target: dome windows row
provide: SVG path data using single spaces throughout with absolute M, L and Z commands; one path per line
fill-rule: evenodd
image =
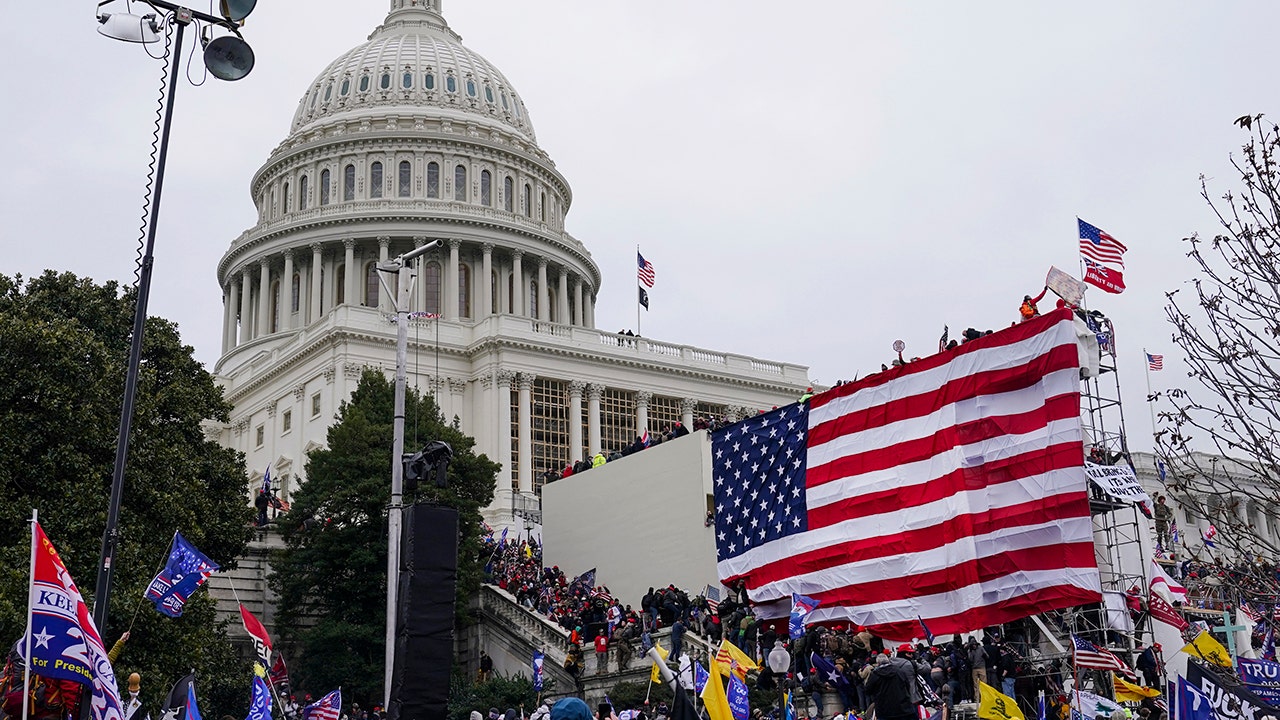
M 446 69 L 440 77 L 434 68 L 429 68 L 424 72 L 416 72 L 412 66 L 407 65 L 400 71 L 393 71 L 390 66 L 384 66 L 378 74 L 367 68 L 359 72 L 354 83 L 351 75 L 344 75 L 340 81 L 329 80 L 312 89 L 307 109 L 312 113 L 334 102 L 344 103 L 351 99 L 362 101 L 374 89 L 386 93 L 396 89 L 407 95 L 420 91 L 430 100 L 435 98 L 438 87 L 442 85 L 446 96 L 466 97 L 476 103 L 483 100 L 495 114 L 500 106 L 503 112 L 511 114 L 518 124 L 524 122 L 519 101 L 501 85 L 495 85 L 491 80 L 477 80 L 470 73 L 460 76 L 454 69 Z
M 274 184 L 260 197 L 260 215 L 263 220 L 279 219 L 293 212 L 309 210 L 313 205 L 327 206 L 340 202 L 354 202 L 358 199 L 410 198 L 423 197 L 427 199 L 479 204 L 485 207 L 498 207 L 507 212 L 544 222 L 557 217 L 555 196 L 548 198 L 546 190 L 507 172 L 481 168 L 473 188 L 472 171 L 465 163 L 452 163 L 452 172 L 445 176 L 448 166 L 434 160 L 426 162 L 422 193 L 415 192 L 414 164 L 408 160 L 392 161 L 388 164 L 377 159 L 367 164 L 367 197 L 360 197 L 357 164 L 350 162 L 341 165 L 337 175 L 329 168 L 320 169 L 313 198 L 310 172 L 303 172 L 296 179 L 298 193 L 295 200 L 289 179 Z M 447 176 L 452 182 L 444 182 Z

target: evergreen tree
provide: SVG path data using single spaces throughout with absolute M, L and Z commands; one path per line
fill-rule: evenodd
M 0 500 L 0 641 L 6 648 L 21 637 L 25 628 L 30 538 L 29 519 L 33 508 L 87 600 L 91 604 L 107 511 L 135 295 L 134 291 L 50 271 L 29 281 L 0 275 Z M 160 318 L 148 318 L 119 526 L 120 533 L 105 641 L 108 646 L 127 629 L 132 636 L 114 667 L 122 690 L 129 672 L 142 674 L 144 708 L 154 716 L 171 683 L 195 668 L 200 701 L 209 715 L 242 714 L 248 703 L 249 665 L 240 661 L 215 618 L 214 602 L 204 590 L 194 595 L 181 618 L 163 617 L 141 600 L 148 583 L 164 562 L 174 531 L 179 531 L 224 569 L 232 566 L 251 536 L 243 457 L 205 438 L 202 421 L 227 422 L 230 409 L 212 378 L 192 357 L 192 348 L 181 343 L 176 326 Z
M 293 496 L 290 512 L 279 520 L 286 547 L 273 557 L 270 584 L 279 595 L 278 629 L 282 640 L 299 653 L 291 668 L 296 677 L 295 685 L 316 694 L 342 685 L 345 697 L 368 707 L 382 700 L 386 615 L 387 509 L 389 503 L 394 387 L 378 370 L 366 370 L 351 398 L 341 406 L 337 421 L 328 431 L 326 448 L 310 452 L 306 473 L 307 480 Z M 474 440 L 444 420 L 433 400 L 409 389 L 406 399 L 406 452 L 411 452 L 435 439 L 450 443 L 454 453 L 448 472 L 449 487 L 420 486 L 416 500 L 446 505 L 458 509 L 460 530 L 456 608 L 460 622 L 467 622 L 466 609 L 481 583 L 481 509 L 492 501 L 499 465 L 473 452 Z

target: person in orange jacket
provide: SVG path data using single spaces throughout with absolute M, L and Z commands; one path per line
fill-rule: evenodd
M 1033 298 L 1032 296 L 1026 295 L 1020 308 L 1021 320 L 1024 322 L 1040 315 L 1037 305 L 1038 302 L 1043 299 L 1049 289 L 1046 285 L 1041 293 Z

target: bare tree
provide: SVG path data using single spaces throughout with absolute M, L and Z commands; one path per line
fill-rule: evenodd
M 1239 118 L 1236 122 L 1249 138 L 1231 162 L 1239 175 L 1239 188 L 1212 196 L 1208 181 L 1201 175 L 1201 194 L 1219 220 L 1221 230 L 1209 241 L 1196 234 L 1184 239 L 1197 272 L 1186 288 L 1167 293 L 1166 313 L 1174 328 L 1173 341 L 1185 354 L 1189 387 L 1171 389 L 1164 394 L 1174 409 L 1162 413 L 1156 437 L 1159 452 L 1169 460 L 1169 487 L 1177 499 L 1210 520 L 1218 531 L 1217 542 L 1244 556 L 1274 561 L 1280 551 L 1276 540 L 1280 522 L 1274 513 L 1280 505 L 1280 224 L 1280 128 L 1258 115 Z

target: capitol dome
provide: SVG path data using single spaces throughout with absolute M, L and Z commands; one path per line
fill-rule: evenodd
M 305 132 L 310 125 L 346 113 L 362 113 L 371 109 L 406 110 L 429 107 L 434 113 L 448 115 L 461 121 L 477 120 L 519 133 L 530 142 L 537 141 L 523 101 L 503 74 L 483 57 L 462 45 L 460 37 L 451 30 L 439 12 L 439 3 L 426 0 L 398 0 L 383 25 L 371 34 L 368 41 L 339 56 L 313 81 L 300 101 L 292 123 L 292 132 Z

